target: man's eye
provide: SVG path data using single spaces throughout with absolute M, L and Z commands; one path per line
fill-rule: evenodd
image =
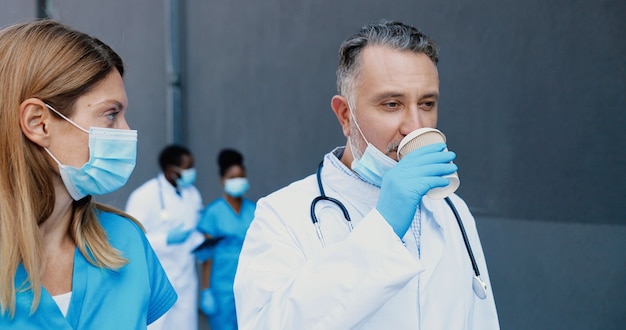
M 428 110 L 432 109 L 432 108 L 436 107 L 436 102 L 432 101 L 428 101 L 430 102 L 424 102 L 422 105 L 422 107 L 427 109 Z
M 392 109 L 398 108 L 399 106 L 400 105 L 396 102 L 389 102 L 385 104 L 386 107 Z
M 106 115 L 109 120 L 114 120 L 117 115 L 120 112 L 113 112 L 111 113 L 110 113 Z

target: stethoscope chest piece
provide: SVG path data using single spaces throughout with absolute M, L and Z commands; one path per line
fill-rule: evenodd
M 472 284 L 473 290 L 477 297 L 483 300 L 486 298 L 487 292 L 487 287 L 485 283 L 480 278 L 480 277 L 475 275 L 473 278 L 473 282 Z

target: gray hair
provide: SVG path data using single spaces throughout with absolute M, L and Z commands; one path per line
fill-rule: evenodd
M 397 21 L 381 20 L 376 22 L 362 27 L 360 31 L 343 42 L 339 50 L 340 61 L 336 71 L 337 79 L 337 89 L 339 94 L 347 97 L 349 102 L 352 102 L 353 93 L 356 81 L 360 73 L 360 54 L 367 45 L 380 45 L 387 46 L 394 49 L 426 54 L 432 60 L 435 65 L 438 63 L 438 52 L 434 40 L 424 34 L 414 27 Z

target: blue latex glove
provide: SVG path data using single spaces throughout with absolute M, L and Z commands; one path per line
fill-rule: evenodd
M 212 292 L 208 287 L 207 289 L 203 289 L 201 292 L 200 299 L 200 308 L 203 313 L 208 316 L 215 314 L 217 310 L 217 304 L 214 296 Z
M 445 151 L 446 146 L 443 142 L 419 148 L 408 154 L 386 173 L 383 179 L 380 193 L 376 208 L 379 212 L 391 226 L 396 234 L 401 238 L 405 235 L 421 202 L 423 196 L 432 188 L 443 187 L 449 184 L 449 179 L 442 177 L 454 173 L 458 167 L 450 162 L 455 159 L 456 153 L 449 151 Z
M 183 230 L 183 224 L 181 224 L 176 227 L 170 230 L 167 235 L 167 244 L 169 245 L 176 244 L 180 244 L 186 241 L 192 231 L 192 229 L 187 230 Z

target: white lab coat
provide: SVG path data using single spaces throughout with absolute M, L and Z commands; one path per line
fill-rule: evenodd
M 319 193 L 315 175 L 296 182 L 258 201 L 255 217 L 248 231 L 240 258 L 234 286 L 239 327 L 243 329 L 474 329 L 482 330 L 499 329 L 498 317 L 485 261 L 474 220 L 465 203 L 456 195 L 451 197 L 463 220 L 481 275 L 488 288 L 486 300 L 480 300 L 472 290 L 473 269 L 452 211 L 443 200 L 434 200 L 424 197 L 421 207 L 421 258 L 418 258 L 417 244 L 411 228 L 401 241 L 381 215 L 374 208 L 380 189 L 362 181 L 333 154 L 329 153 L 325 156 L 322 177 L 326 195 L 341 200 L 348 210 L 355 228 L 349 235 L 339 208 L 328 202 L 320 202 L 316 212 L 320 222 L 327 247 L 323 249 L 310 218 L 310 203 Z
M 161 318 L 149 326 L 150 330 L 164 329 L 191 330 L 197 330 L 197 318 L 198 280 L 195 259 L 192 249 L 203 242 L 203 235 L 195 231 L 203 206 L 200 192 L 193 186 L 179 189 L 181 196 L 177 194 L 175 189 L 165 178 L 162 173 L 155 178 L 149 180 L 132 192 L 127 202 L 126 212 L 141 222 L 145 229 L 147 237 L 158 257 L 169 279 L 178 295 L 178 299 L 174 306 Z M 184 243 L 167 245 L 167 232 L 181 223 L 185 229 L 193 228 L 194 231 Z

